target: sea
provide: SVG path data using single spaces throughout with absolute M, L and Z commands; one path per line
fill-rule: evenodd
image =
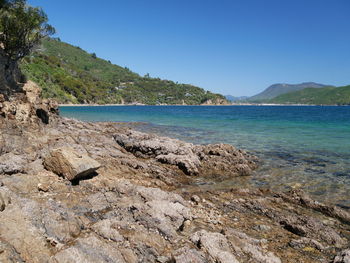
M 225 189 L 247 187 L 252 187 L 268 188 L 274 191 L 287 191 L 294 188 L 301 188 L 317 200 L 350 209 L 350 106 L 65 106 L 61 106 L 60 111 L 62 116 L 90 122 L 129 122 L 137 130 L 175 138 L 197 144 L 226 143 L 245 150 L 259 157 L 261 164 L 252 176 L 231 178 L 225 180 L 209 181 L 204 178 L 197 177 L 194 184 L 205 189 Z

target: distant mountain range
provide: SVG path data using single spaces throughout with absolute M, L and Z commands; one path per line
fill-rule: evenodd
M 225 95 L 225 98 L 229 101 L 233 102 L 236 101 L 241 101 L 246 100 L 250 97 L 246 96 L 238 96 L 238 97 L 230 95 Z
M 305 89 L 306 88 L 310 88 L 317 89 L 326 87 L 330 87 L 330 85 L 326 85 L 312 82 L 304 82 L 306 83 L 296 84 L 287 84 L 283 83 L 275 84 L 270 86 L 262 92 L 256 95 L 249 98 L 248 99 L 249 101 L 254 102 L 260 102 L 269 100 L 275 98 L 280 95 Z

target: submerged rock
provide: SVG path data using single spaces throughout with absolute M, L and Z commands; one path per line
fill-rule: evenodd
M 87 155 L 85 154 L 80 154 L 72 148 L 68 147 L 63 147 L 56 149 L 52 150 L 49 155 L 45 158 L 44 163 L 45 168 L 59 175 L 60 175 L 69 180 L 79 179 L 87 176 L 91 174 L 97 170 L 101 166 L 99 162 L 96 161 Z

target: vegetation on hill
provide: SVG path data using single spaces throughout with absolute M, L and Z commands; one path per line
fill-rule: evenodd
M 281 95 L 269 101 L 270 103 L 287 104 L 306 104 L 329 105 L 350 105 L 350 84 L 349 86 L 337 87 L 329 87 L 314 89 L 316 88 L 307 88 L 302 90 Z
M 295 84 L 276 84 L 272 85 L 267 88 L 262 92 L 256 95 L 249 98 L 248 97 L 248 101 L 253 102 L 265 102 L 270 99 L 272 99 L 280 95 L 300 90 L 307 88 L 323 88 L 328 86 L 326 85 L 320 84 L 312 82 L 305 82 L 307 83 Z
M 155 105 L 156 104 L 201 104 L 209 101 L 216 102 L 226 102 L 225 98 L 221 95 L 212 93 L 204 90 L 198 87 L 186 84 L 180 84 L 167 80 L 162 80 L 158 78 L 152 78 L 147 75 L 142 77 L 126 68 L 111 64 L 110 62 L 99 58 L 94 53 L 90 54 L 78 47 L 62 42 L 58 39 L 45 39 L 42 43 L 41 47 L 29 57 L 27 57 L 22 61 L 21 68 L 27 77 L 38 83 L 42 88 L 44 97 L 57 99 L 61 103 L 96 103 L 100 104 L 111 103 L 138 103 Z

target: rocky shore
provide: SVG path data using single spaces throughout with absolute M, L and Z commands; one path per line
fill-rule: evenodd
M 249 176 L 259 163 L 257 158 L 244 151 L 229 145 L 196 145 L 169 138 L 138 132 L 121 123 L 90 123 L 62 118 L 58 115 L 57 105 L 52 101 L 39 99 L 40 91 L 33 82 L 24 85 L 24 92 L 7 101 L 0 99 L 0 262 L 114 262 L 205 263 L 257 262 L 268 263 L 291 262 L 319 262 L 350 263 L 350 213 L 337 207 L 317 202 L 298 190 L 282 193 L 257 189 L 245 189 L 221 191 L 201 191 L 195 187 L 188 188 L 199 176 L 209 181 L 237 176 Z

